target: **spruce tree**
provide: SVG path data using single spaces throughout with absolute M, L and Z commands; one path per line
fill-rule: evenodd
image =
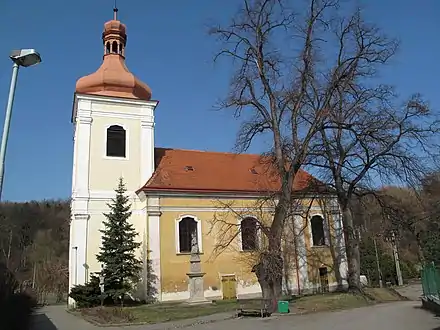
M 116 195 L 111 204 L 107 204 L 110 209 L 109 213 L 105 214 L 104 229 L 100 230 L 102 234 L 102 244 L 100 253 L 97 254 L 97 259 L 102 265 L 101 275 L 104 277 L 104 287 L 106 296 L 113 298 L 115 302 L 120 299 L 124 299 L 126 293 L 132 290 L 134 285 L 139 281 L 142 268 L 140 260 L 136 258 L 135 252 L 142 244 L 135 241 L 137 234 L 132 224 L 128 221 L 131 215 L 129 200 L 125 194 L 126 190 L 125 185 L 122 178 L 120 177 L 118 187 L 115 191 Z

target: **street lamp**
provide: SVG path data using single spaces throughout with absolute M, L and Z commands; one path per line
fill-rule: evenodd
M 24 67 L 28 67 L 37 64 L 41 62 L 41 57 L 39 53 L 34 49 L 23 49 L 19 50 L 15 50 L 10 53 L 10 58 L 13 62 L 13 68 L 8 98 L 5 117 L 4 126 L 1 144 L 0 149 L 0 200 L 1 200 L 3 184 L 4 174 L 4 168 L 6 151 L 7 143 L 9 135 L 9 129 L 16 86 L 19 68 L 20 66 Z

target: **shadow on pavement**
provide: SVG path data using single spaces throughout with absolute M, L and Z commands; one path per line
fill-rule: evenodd
M 418 306 L 417 304 L 417 306 L 413 306 L 414 309 L 418 309 L 423 310 L 428 313 L 430 314 L 436 319 L 440 321 L 440 314 L 422 307 L 422 305 Z M 431 330 L 440 330 L 440 326 L 436 327 Z
M 440 313 L 437 312 L 423 307 L 422 305 L 416 305 L 418 306 L 413 306 L 414 309 L 420 309 L 426 311 L 426 312 L 431 314 L 435 316 L 436 318 L 440 318 Z
M 58 330 L 58 329 L 44 313 L 38 312 L 33 316 L 32 326 L 31 330 Z

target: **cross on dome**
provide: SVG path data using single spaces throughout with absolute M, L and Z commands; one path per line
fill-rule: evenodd
M 114 14 L 114 20 L 117 20 L 117 16 L 118 10 L 116 0 L 115 1 L 115 5 L 113 10 Z

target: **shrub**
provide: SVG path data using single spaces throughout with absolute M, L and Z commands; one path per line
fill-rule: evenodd
M 74 299 L 78 308 L 88 308 L 98 306 L 101 304 L 101 293 L 99 283 L 99 279 L 96 275 L 92 275 L 90 281 L 83 285 L 78 285 L 72 288 L 69 296 Z
M 90 281 L 83 285 L 78 285 L 72 288 L 69 297 L 75 300 L 77 308 L 91 308 L 96 307 L 101 305 L 101 298 L 102 296 L 99 284 L 99 277 L 95 275 L 92 275 Z M 146 302 L 143 300 L 138 300 L 132 299 L 129 295 L 125 296 L 123 301 L 120 299 L 114 299 L 114 297 L 105 292 L 103 304 L 106 306 L 122 305 L 131 306 L 136 305 L 143 304 Z
M 413 264 L 409 262 L 401 261 L 400 263 L 403 280 L 404 278 L 405 280 L 417 278 L 419 275 L 419 273 L 416 268 Z

